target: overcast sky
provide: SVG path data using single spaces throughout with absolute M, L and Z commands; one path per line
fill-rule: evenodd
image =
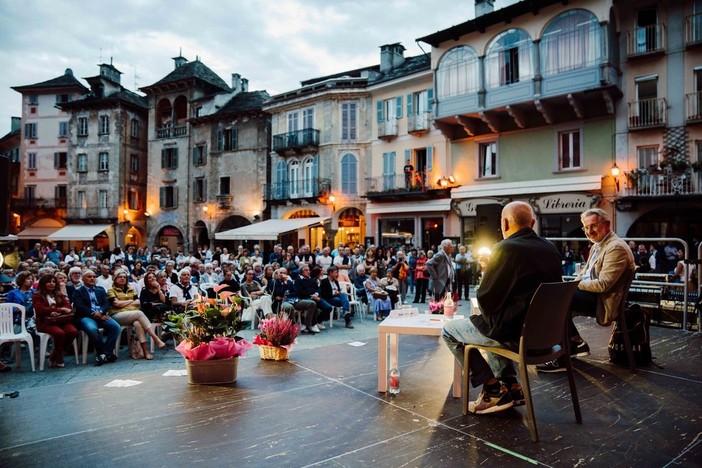
M 273 95 L 297 88 L 302 80 L 379 63 L 379 45 L 401 42 L 406 48 L 405 57 L 423 53 L 415 39 L 474 18 L 474 0 L 203 0 L 121 0 L 108 2 L 103 0 L 0 0 L 0 112 L 0 137 L 10 131 L 10 116 L 21 116 L 21 95 L 9 87 L 38 83 L 61 75 L 70 67 L 77 78 L 98 75 L 98 63 L 113 63 L 122 73 L 122 85 L 131 90 L 152 84 L 171 72 L 174 65 L 171 58 L 180 54 L 192 61 L 197 57 L 229 84 L 231 73 L 238 73 L 249 80 L 249 90 L 265 90 Z M 516 0 L 496 0 L 496 10 Z M 420 43 L 425 52 L 432 50 L 428 44 Z

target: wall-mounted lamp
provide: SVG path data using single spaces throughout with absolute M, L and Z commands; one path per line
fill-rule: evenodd
M 144 214 L 146 217 L 150 217 L 151 215 L 151 213 L 147 211 L 145 211 Z
M 455 178 L 452 176 L 443 176 L 445 177 L 441 177 L 437 182 L 437 185 L 443 188 L 445 188 L 456 183 Z
M 335 210 L 335 196 L 332 194 L 331 193 L 328 197 L 328 203 L 330 203 L 332 207 L 332 212 L 336 211 Z
M 610 174 L 614 179 L 616 187 L 617 192 L 619 192 L 620 188 L 619 180 L 618 178 L 620 174 L 620 169 L 615 162 L 610 169 Z
M 126 216 L 129 214 L 129 210 L 128 209 L 124 209 L 123 211 L 123 215 Z
M 208 205 L 204 205 L 202 208 L 203 213 L 209 220 L 210 218 L 209 207 Z

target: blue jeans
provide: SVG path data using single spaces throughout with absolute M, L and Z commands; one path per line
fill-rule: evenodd
M 326 317 L 324 320 L 330 316 L 328 315 L 332 312 L 332 307 L 341 307 L 345 313 L 349 311 L 349 303 L 347 295 L 348 294 L 342 293 L 340 295 L 332 297 L 329 301 L 322 298 L 321 297 L 317 307 L 323 311 Z
M 102 321 L 98 322 L 92 318 L 88 317 L 84 317 L 78 320 L 78 328 L 86 332 L 89 338 L 89 342 L 95 347 L 97 355 L 103 354 L 107 355 L 114 354 L 115 347 L 121 333 L 121 326 L 115 320 L 111 318 L 106 321 Z M 99 328 L 103 328 L 103 336 L 101 337 L 99 332 Z
M 490 346 L 504 346 L 504 344 L 483 335 L 475 326 L 470 319 L 455 319 L 447 322 L 444 326 L 442 336 L 450 350 L 463 366 L 464 360 L 464 348 L 466 344 L 470 344 Z M 516 372 L 511 360 L 492 353 L 486 353 L 487 361 L 478 350 L 472 350 L 469 363 L 471 374 L 471 382 L 474 388 L 482 385 L 491 378 L 496 376 L 502 379 L 516 376 Z

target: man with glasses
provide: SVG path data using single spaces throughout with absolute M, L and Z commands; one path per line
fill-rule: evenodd
M 617 318 L 619 305 L 626 292 L 627 272 L 633 272 L 636 267 L 633 254 L 627 243 L 611 230 L 609 215 L 603 209 L 590 209 L 581 214 L 583 229 L 588 239 L 594 243 L 585 266 L 575 279 L 580 281 L 571 305 L 571 311 L 581 315 L 596 316 L 599 325 L 609 325 Z M 589 347 L 580 336 L 572 320 L 569 327 L 571 336 L 570 351 L 572 357 L 580 357 L 590 355 Z M 540 372 L 562 372 L 567 369 L 557 360 L 536 367 Z

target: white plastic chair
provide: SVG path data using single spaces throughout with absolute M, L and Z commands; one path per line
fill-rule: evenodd
M 115 348 L 114 355 L 119 356 L 120 345 L 122 333 L 126 330 L 128 339 L 128 351 L 131 350 L 131 334 L 132 336 L 131 326 L 121 326 L 120 333 L 116 343 Z M 87 364 L 87 353 L 89 345 L 89 338 L 87 334 L 84 330 L 80 330 L 80 335 L 82 347 L 82 358 L 83 364 Z M 102 334 L 103 329 L 99 327 L 98 332 Z
M 359 319 L 363 321 L 363 314 L 364 314 L 362 301 L 359 300 L 357 296 L 355 287 L 352 283 L 348 282 L 343 282 L 339 282 L 341 288 L 346 290 L 349 300 L 349 307 L 352 312 L 358 311 Z
M 37 331 L 36 334 L 39 336 L 40 340 L 39 354 L 38 358 L 39 362 L 39 371 L 44 370 L 45 363 L 46 359 L 46 353 L 48 345 L 49 340 L 53 340 L 53 338 L 50 334 Z M 78 338 L 76 337 L 73 341 L 74 352 L 75 356 L 75 363 L 78 364 L 80 363 L 79 357 L 78 344 Z M 64 352 L 61 349 L 60 352 Z
M 35 367 L 34 346 L 32 336 L 26 329 L 25 321 L 26 311 L 25 307 L 21 305 L 13 303 L 4 303 L 0 305 L 0 344 L 11 342 L 15 342 L 15 353 L 16 367 L 19 368 L 21 364 L 21 342 L 25 342 L 29 351 L 32 367 L 32 371 L 35 371 Z M 21 332 L 15 333 L 13 321 L 13 310 L 18 308 L 21 312 Z
M 205 283 L 200 283 L 199 288 L 202 292 L 204 296 L 204 297 L 208 297 L 208 290 L 213 288 L 214 287 L 218 285 L 215 283 L 209 282 L 211 283 L 203 282 Z

